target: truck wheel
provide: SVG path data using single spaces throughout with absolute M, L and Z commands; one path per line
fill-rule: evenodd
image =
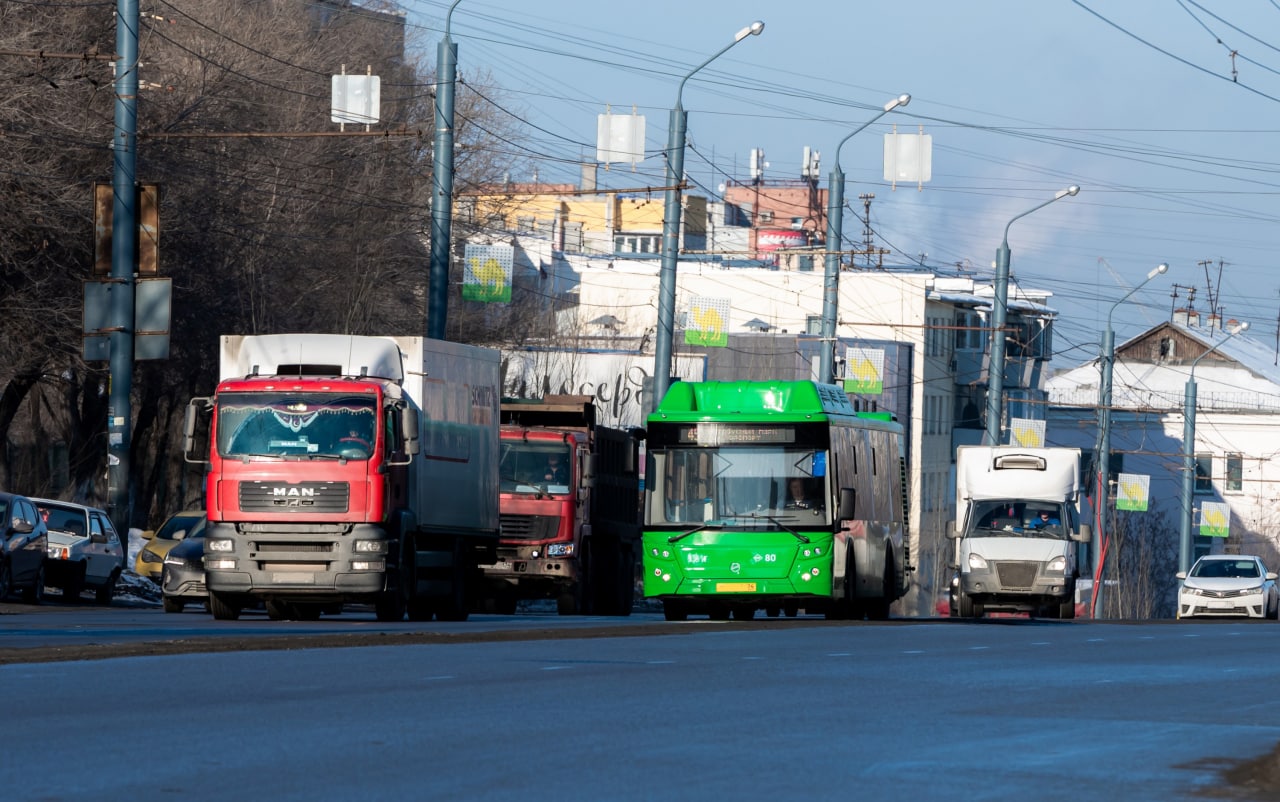
M 415 598 L 407 601 L 406 606 L 406 612 L 409 620 L 415 622 L 428 622 L 432 620 L 436 612 L 435 604 L 429 599 Z
M 562 616 L 576 615 L 580 613 L 581 609 L 580 597 L 581 591 L 580 583 L 575 589 L 563 592 L 557 597 L 557 613 Z
M 324 605 L 311 603 L 294 603 L 289 606 L 292 607 L 296 620 L 303 621 L 314 621 L 319 620 L 324 609 Z
M 403 591 L 398 588 L 396 590 L 386 591 L 379 595 L 375 602 L 375 613 L 377 621 L 390 622 L 404 621 L 407 606 L 404 598 Z
M 1076 608 L 1073 600 L 1069 600 L 1058 605 L 1058 618 L 1065 620 L 1074 620 Z
M 622 554 L 620 560 L 620 574 L 618 582 L 618 603 L 617 616 L 630 616 L 634 608 L 636 576 L 636 555 L 633 549 L 628 548 Z
M 268 618 L 273 621 L 288 620 L 293 617 L 293 612 L 288 604 L 280 601 L 270 600 L 265 603 L 265 607 Z
M 230 598 L 214 592 L 210 590 L 208 595 L 209 603 L 209 608 L 215 620 L 238 620 L 241 610 L 240 606 L 232 602 Z
M 106 582 L 95 591 L 95 600 L 97 604 L 105 606 L 110 605 L 114 597 L 119 576 L 118 572 L 113 572 L 108 578 Z
M 12 591 L 12 571 L 11 566 L 8 560 L 4 560 L 0 565 L 0 600 L 6 599 Z
M 887 551 L 882 578 L 882 595 L 875 599 L 870 600 L 867 606 L 868 618 L 872 620 L 888 620 L 890 616 L 890 606 L 897 597 L 897 580 L 892 551 Z
M 38 570 L 32 584 L 23 591 L 22 598 L 28 604 L 39 605 L 43 602 L 44 596 L 44 589 L 46 578 L 46 573 L 45 566 L 42 564 Z
M 181 613 L 184 608 L 184 604 L 179 598 L 166 596 L 163 599 L 163 609 L 165 613 Z
M 961 590 L 957 588 L 957 610 L 959 618 L 974 618 L 974 605 L 971 597 Z

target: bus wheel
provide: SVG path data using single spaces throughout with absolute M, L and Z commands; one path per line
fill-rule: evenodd
M 756 607 L 739 606 L 732 608 L 732 617 L 736 620 L 754 620 L 756 613 Z
M 663 611 L 665 620 L 670 621 L 686 621 L 688 617 L 688 610 L 681 602 L 674 600 L 663 600 Z
M 767 617 L 772 618 L 778 618 L 781 612 L 781 608 L 776 606 L 765 607 L 765 613 Z
M 797 617 L 799 612 L 799 608 L 798 604 L 785 604 L 783 610 L 785 616 L 792 618 Z
M 708 609 L 708 615 L 711 620 L 723 621 L 730 619 L 730 609 L 728 605 L 724 604 L 712 604 Z

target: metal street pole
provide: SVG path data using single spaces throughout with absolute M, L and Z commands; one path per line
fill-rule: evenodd
M 675 107 L 670 112 L 666 158 L 663 230 L 658 300 L 658 316 L 655 340 L 655 362 L 652 391 L 648 404 L 650 410 L 654 410 L 670 386 L 676 288 L 676 279 L 681 213 L 681 196 L 687 117 L 682 105 L 682 95 L 685 84 L 693 75 L 748 36 L 760 34 L 766 25 L 760 21 L 755 21 L 738 32 L 732 41 L 685 75 L 679 83 Z
M 824 287 L 819 374 L 819 382 L 834 383 L 836 379 L 834 372 L 835 332 L 837 320 L 839 271 L 842 236 L 843 195 L 845 178 L 839 162 L 841 149 L 847 141 L 895 108 L 908 105 L 910 94 L 903 94 L 885 104 L 881 112 L 846 136 L 838 143 L 828 183 L 827 227 Z
M 986 431 L 984 445 L 1000 445 L 1000 438 L 1003 401 L 1003 376 L 1005 365 L 1005 346 L 1010 253 L 1008 242 L 1008 232 L 1014 222 L 1062 198 L 1077 195 L 1081 187 L 1073 185 L 1056 193 L 1054 197 L 1010 219 L 1005 228 L 1003 241 L 997 252 L 991 330 L 989 341 L 989 370 Z
M 130 498 L 131 402 L 134 349 L 134 275 L 137 259 L 137 251 L 134 233 L 137 228 L 137 190 L 136 173 L 139 5 L 137 0 L 117 0 L 117 15 L 113 155 L 113 204 L 110 281 L 108 285 L 111 327 L 109 335 L 109 399 L 107 428 L 108 440 L 108 491 L 111 518 L 119 532 L 127 533 L 132 522 Z
M 1145 278 L 1110 307 L 1106 319 L 1106 327 L 1103 334 L 1099 366 L 1101 374 L 1099 392 L 1099 431 L 1095 456 L 1098 463 L 1099 479 L 1096 506 L 1099 524 L 1096 534 L 1090 545 L 1092 576 L 1100 578 L 1101 544 L 1103 540 L 1110 503 L 1110 444 L 1113 370 L 1114 358 L 1114 334 L 1112 326 L 1112 319 L 1115 309 L 1156 276 L 1168 272 L 1168 263 L 1162 263 L 1147 274 Z M 1090 610 L 1095 612 L 1100 595 L 1099 588 L 1095 586 Z
M 1189 377 L 1185 385 L 1184 402 L 1183 465 L 1179 551 L 1179 571 L 1184 572 L 1189 570 L 1191 564 L 1192 540 L 1192 500 L 1194 492 L 1195 468 L 1194 448 L 1196 419 L 1196 402 L 1197 388 L 1194 376 L 1195 369 L 1200 360 L 1216 350 L 1238 334 L 1248 329 L 1249 324 L 1245 322 L 1240 324 L 1221 341 L 1204 352 L 1191 363 Z
M 456 80 L 457 46 L 450 39 L 451 15 L 461 0 L 454 0 L 446 15 L 444 34 L 437 51 L 437 75 L 435 105 L 435 134 L 433 148 L 433 185 L 430 236 L 430 261 L 428 282 L 427 337 L 443 341 L 446 330 L 451 237 L 454 153 L 454 92 Z

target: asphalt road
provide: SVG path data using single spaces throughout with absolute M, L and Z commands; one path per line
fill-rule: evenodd
M 110 647 L 183 641 L 191 653 L 0 665 L 0 686 L 22 691 L 3 695 L 7 741 L 0 779 L 7 800 L 176 798 L 554 800 L 837 799 L 1084 800 L 1277 799 L 1272 749 L 1279 740 L 1280 627 L 1271 622 L 1137 623 L 990 621 L 826 622 L 818 619 L 668 623 L 649 613 L 614 622 L 546 616 L 479 616 L 460 624 L 379 625 L 356 614 L 321 622 L 215 621 L 197 613 L 175 616 L 147 609 L 50 606 L 0 617 L 1 638 L 81 638 Z M 310 636 L 319 640 L 262 650 L 264 642 Z M 0 639 L 0 650 L 29 655 L 45 646 L 12 647 Z M 206 653 L 212 643 L 246 645 L 221 653 Z M 156 633 L 157 640 L 138 640 L 139 629 Z

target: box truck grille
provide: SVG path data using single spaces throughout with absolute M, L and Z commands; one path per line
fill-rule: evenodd
M 1031 588 L 1034 583 L 1037 571 L 1037 562 L 997 562 L 995 566 L 1002 588 Z
M 312 481 L 293 483 L 274 481 L 248 481 L 239 483 L 239 508 L 244 512 L 299 513 L 342 513 L 348 511 L 349 497 L 349 485 L 344 482 L 320 482 Z
M 544 540 L 554 537 L 559 527 L 560 518 L 552 516 L 523 515 L 513 514 L 501 514 L 500 519 L 501 537 L 505 539 L 534 540 Z

